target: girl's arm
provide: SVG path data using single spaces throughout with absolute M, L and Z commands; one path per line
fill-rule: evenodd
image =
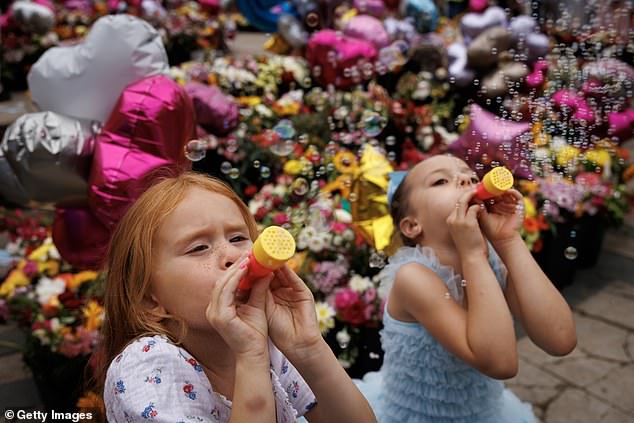
M 316 397 L 317 403 L 312 409 L 304 414 L 311 423 L 376 423 L 376 419 L 368 403 L 347 374 L 321 335 L 316 315 L 314 300 L 312 294 L 301 278 L 286 266 L 275 272 L 277 277 L 272 281 L 267 300 L 267 313 L 269 321 L 269 334 L 274 344 L 287 358 L 302 376 Z
M 391 314 L 405 313 L 405 319 L 410 316 L 422 325 L 448 350 L 481 372 L 493 378 L 504 379 L 512 377 L 517 373 L 518 363 L 515 335 L 511 315 L 502 292 L 493 272 L 484 254 L 475 254 L 463 258 L 462 265 L 468 300 L 468 306 L 466 310 L 450 298 L 445 283 L 432 271 L 419 264 L 411 263 L 404 266 L 398 272 L 388 300 L 388 307 Z
M 270 364 L 268 350 L 263 355 L 237 355 L 234 386 L 231 415 L 230 423 L 258 421 L 267 422 L 274 422 L 276 418 L 275 415 L 275 401 L 273 397 L 269 363 Z
M 311 423 L 334 423 L 338 422 L 345 423 L 351 422 L 368 423 L 376 423 L 376 419 L 372 410 L 366 400 L 347 374 L 323 338 L 316 345 L 304 350 L 297 350 L 287 357 L 307 382 L 316 398 L 317 404 L 303 416 Z
M 506 295 L 509 305 L 533 342 L 549 354 L 560 356 L 570 353 L 576 345 L 576 337 L 575 326 L 571 311 L 565 300 L 543 272 L 530 253 L 520 235 L 519 234 L 507 240 L 491 242 L 507 268 L 509 274 Z

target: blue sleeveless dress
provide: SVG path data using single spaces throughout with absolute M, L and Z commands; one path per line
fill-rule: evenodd
M 363 380 L 354 380 L 373 408 L 379 423 L 537 423 L 530 405 L 522 402 L 498 380 L 493 379 L 479 372 L 445 349 L 424 327 L 417 323 L 399 321 L 390 316 L 386 307 L 383 320 L 384 328 L 381 333 L 381 342 L 385 353 L 383 365 L 380 371 L 367 374 Z M 419 246 L 400 248 L 380 274 L 382 289 L 389 290 L 398 269 L 406 263 L 417 262 L 433 270 L 446 284 L 453 300 L 462 305 L 465 290 L 460 284 L 462 277 L 454 272 L 453 268 L 440 264 L 432 248 Z M 493 249 L 489 244 L 489 262 L 503 290 L 506 285 L 506 269 Z

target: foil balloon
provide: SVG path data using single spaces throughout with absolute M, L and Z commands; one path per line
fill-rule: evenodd
M 411 43 L 418 35 L 416 30 L 413 25 L 409 20 L 401 19 L 397 19 L 393 17 L 388 17 L 383 21 L 383 25 L 391 40 L 404 40 Z
M 249 23 L 258 29 L 264 32 L 275 32 L 277 28 L 277 22 L 280 16 L 284 14 L 291 14 L 293 9 L 292 5 L 288 1 L 274 0 L 236 0 L 236 6 Z
M 77 45 L 52 48 L 46 51 L 32 67 L 28 75 L 28 82 L 33 101 L 42 109 L 76 118 L 103 122 L 107 119 L 124 87 L 148 76 L 165 73 L 169 70 L 166 52 L 159 33 L 148 23 L 130 15 L 113 15 L 102 17 L 95 22 L 84 41 Z
M 40 34 L 41 35 L 45 34 L 53 28 L 55 21 L 54 7 L 52 3 L 21 0 L 13 3 L 10 7 L 11 20 L 24 31 L 28 33 Z
M 383 0 L 354 0 L 353 3 L 354 8 L 358 10 L 360 13 L 370 15 L 375 17 L 380 18 L 384 16 L 386 12 L 386 6 Z
M 55 214 L 52 230 L 53 241 L 62 258 L 72 265 L 80 269 L 100 269 L 105 259 L 107 247 L 110 237 L 110 231 L 97 219 L 88 207 L 73 207 L 71 208 L 57 208 Z
M 497 26 L 488 29 L 480 34 L 467 48 L 468 63 L 470 67 L 479 68 L 485 68 L 496 64 L 499 60 L 499 53 L 508 50 L 511 45 L 511 34 L 507 29 L 501 26 Z
M 381 49 L 389 44 L 389 37 L 380 20 L 372 16 L 366 15 L 358 15 L 349 19 L 343 31 L 346 36 L 367 41 L 373 44 L 377 49 Z
M 439 18 L 439 14 L 435 3 L 431 0 L 404 0 L 401 4 L 401 14 L 411 19 L 418 32 L 423 33 L 427 33 L 435 30 L 438 24 Z
M 224 136 L 237 127 L 239 118 L 238 113 L 238 107 L 231 97 L 224 94 L 218 87 L 194 82 L 188 82 L 185 86 L 185 90 L 192 100 L 196 113 L 197 124 L 201 125 L 210 133 L 217 136 Z
M 449 61 L 448 72 L 450 76 L 458 87 L 465 87 L 473 82 L 475 75 L 474 71 L 468 68 L 467 63 L 467 49 L 465 45 L 461 43 L 452 43 L 447 50 L 448 58 Z
M 49 112 L 27 114 L 20 117 L 6 130 L 0 148 L 0 162 L 4 163 L 0 177 L 0 192 L 2 196 L 18 204 L 25 205 L 27 201 L 60 204 L 85 200 L 88 186 L 87 182 L 93 150 L 93 138 L 97 129 L 90 122 L 80 121 Z
M 298 19 L 294 15 L 285 14 L 279 17 L 278 24 L 278 32 L 287 43 L 294 48 L 302 48 L 306 45 L 309 36 Z
M 514 122 L 501 119 L 477 105 L 472 103 L 469 124 L 459 138 L 449 145 L 449 150 L 466 161 L 481 177 L 494 160 L 507 167 L 516 177 L 529 179 L 533 177 L 530 161 L 528 144 L 531 140 L 530 127 L 530 122 Z
M 337 34 L 335 30 L 323 30 L 313 34 L 309 40 L 306 53 L 306 57 L 313 71 L 313 75 L 317 81 L 323 85 L 333 84 L 338 88 L 345 88 L 361 82 L 362 69 L 363 63 L 370 65 L 377 59 L 377 50 L 371 43 Z M 319 69 L 318 73 L 314 69 Z
M 506 14 L 503 9 L 497 6 L 491 6 L 483 13 L 468 13 L 463 16 L 460 21 L 460 26 L 464 41 L 468 44 L 480 34 L 489 28 L 496 26 L 506 26 L 507 21 Z
M 552 103 L 558 108 L 570 114 L 573 118 L 581 123 L 585 123 L 591 125 L 593 125 L 595 121 L 595 114 L 593 110 L 586 100 L 574 90 L 570 89 L 560 89 L 551 96 Z
M 195 136 L 194 108 L 188 95 L 176 82 L 162 75 L 150 77 L 130 85 L 123 91 L 114 110 L 96 141 L 94 157 L 89 182 L 89 204 L 98 219 L 109 229 L 113 228 L 128 207 L 141 193 L 146 175 L 158 168 L 185 168 L 191 165 L 184 155 L 186 143 Z
M 613 99 L 621 96 L 631 98 L 631 94 L 627 95 L 628 90 L 631 90 L 634 85 L 634 68 L 628 64 L 617 59 L 611 58 L 601 58 L 596 61 L 586 63 L 582 69 L 583 78 L 587 81 L 583 88 L 584 94 L 596 96 L 599 99 L 607 97 Z

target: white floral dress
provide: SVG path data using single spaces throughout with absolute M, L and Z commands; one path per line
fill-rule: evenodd
M 182 422 L 228 422 L 231 414 L 231 402 L 219 393 L 214 392 L 200 364 L 184 349 L 170 342 L 166 337 L 157 335 L 149 337 L 142 337 L 132 342 L 113 360 L 108 369 L 104 391 L 104 398 L 108 423 L 144 422 L 148 421 L 177 423 Z M 293 423 L 316 404 L 315 396 L 299 373 L 276 347 L 269 341 L 271 376 L 276 404 L 277 423 Z

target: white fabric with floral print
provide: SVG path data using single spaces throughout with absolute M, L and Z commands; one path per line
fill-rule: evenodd
M 104 391 L 104 399 L 108 421 L 120 423 L 152 421 L 157 422 L 229 422 L 232 403 L 219 393 L 214 392 L 201 366 L 186 350 L 169 342 L 166 337 L 156 336 L 139 338 L 131 343 L 113 360 L 108 369 Z M 292 423 L 316 404 L 315 396 L 299 373 L 277 348 L 269 341 L 269 348 L 271 364 L 271 377 L 275 398 L 278 423 Z

